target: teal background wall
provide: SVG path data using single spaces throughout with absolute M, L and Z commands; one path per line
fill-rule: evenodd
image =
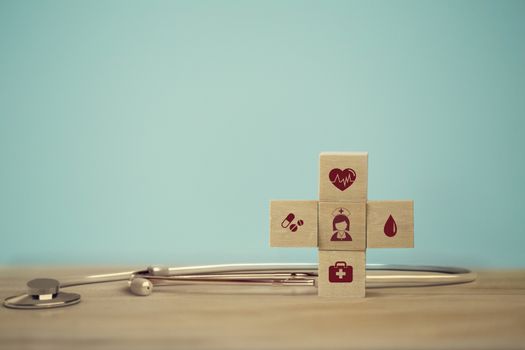
M 125 1 L 0 1 L 0 264 L 187 264 L 211 262 L 316 261 L 316 249 L 268 248 L 268 204 L 270 199 L 317 199 L 318 155 L 321 151 L 369 151 L 369 199 L 415 199 L 416 248 L 412 250 L 369 250 L 369 263 L 416 263 L 498 267 L 525 267 L 524 199 L 525 195 L 525 1 L 517 1 Z

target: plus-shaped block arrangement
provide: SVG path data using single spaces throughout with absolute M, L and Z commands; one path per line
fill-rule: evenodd
M 368 153 L 320 153 L 319 200 L 293 201 L 270 201 L 270 246 L 275 247 L 318 247 L 319 253 L 318 282 L 318 295 L 330 297 L 364 297 L 366 276 L 366 248 L 410 248 L 414 247 L 413 201 L 367 201 L 368 177 Z

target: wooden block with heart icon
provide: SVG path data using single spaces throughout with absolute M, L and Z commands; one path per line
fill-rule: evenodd
M 329 153 L 321 153 L 320 158 L 319 201 L 336 201 L 367 202 L 368 173 L 368 153 L 364 152 L 360 152 L 338 153 L 333 152 Z
M 313 200 L 305 201 L 278 200 L 270 202 L 270 247 L 318 247 L 318 202 Z
M 367 248 L 414 248 L 414 217 L 413 201 L 369 201 L 367 204 Z

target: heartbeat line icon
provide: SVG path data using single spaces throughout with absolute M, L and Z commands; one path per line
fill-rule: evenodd
M 348 174 L 348 175 L 342 178 L 342 179 L 338 176 L 340 175 L 336 175 L 335 179 L 331 181 L 335 184 L 337 182 L 341 183 L 344 187 L 347 187 L 348 184 L 353 181 L 350 174 Z
M 357 177 L 355 172 L 352 168 L 347 168 L 343 170 L 337 168 L 333 168 L 329 174 L 329 178 L 333 185 L 340 190 L 343 191 L 350 187 L 355 181 Z

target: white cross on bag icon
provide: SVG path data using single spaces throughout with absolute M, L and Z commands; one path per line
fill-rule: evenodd
M 344 276 L 346 276 L 346 272 L 341 268 L 338 268 L 340 269 L 336 272 L 336 276 L 337 275 L 339 279 L 343 279 Z

